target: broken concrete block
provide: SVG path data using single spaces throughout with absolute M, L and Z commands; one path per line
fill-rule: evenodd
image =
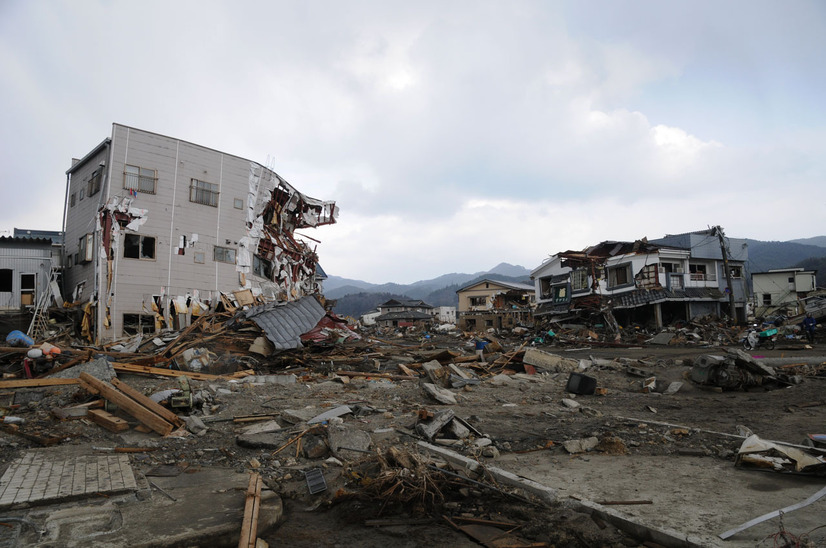
M 247 435 L 276 432 L 281 430 L 282 428 L 278 422 L 274 420 L 270 420 L 248 426 L 242 429 L 242 434 Z
M 470 436 L 470 430 L 465 426 L 457 420 L 453 419 L 447 426 L 445 430 L 450 435 L 458 439 L 464 439 Z
M 482 437 L 474 441 L 474 446 L 480 448 L 491 446 L 493 443 L 491 439 Z
M 436 413 L 432 419 L 428 423 L 421 422 L 416 425 L 416 432 L 431 441 L 446 425 L 452 421 L 455 415 L 452 409 L 448 409 Z
M 187 430 L 194 434 L 198 436 L 202 436 L 207 433 L 208 428 L 201 419 L 195 416 L 184 416 L 183 419 L 186 425 Z
M 566 398 L 562 398 L 561 402 L 564 406 L 570 409 L 576 409 L 580 407 L 580 404 L 576 401 L 572 399 Z
M 340 417 L 343 415 L 353 413 L 350 407 L 343 405 L 330 410 L 323 413 L 314 417 L 307 421 L 308 424 L 313 424 L 325 422 L 335 417 Z
M 501 386 L 509 384 L 515 382 L 510 376 L 503 374 L 497 374 L 488 381 L 495 386 Z
M 357 459 L 363 457 L 366 451 L 368 451 L 372 443 L 369 433 L 361 430 L 343 425 L 333 425 L 328 428 L 327 433 L 327 441 L 330 449 L 334 455 L 344 459 Z
M 279 433 L 260 433 L 256 434 L 247 434 L 236 436 L 236 444 L 242 447 L 253 449 L 278 449 L 283 446 L 287 439 L 286 435 Z
M 672 395 L 678 392 L 681 387 L 682 387 L 683 383 L 678 381 L 674 381 L 676 382 L 671 382 L 663 393 L 665 395 Z
M 597 437 L 583 438 L 585 439 L 569 440 L 564 442 L 563 446 L 565 450 L 572 454 L 586 452 L 592 450 L 598 445 L 599 441 Z
M 306 458 L 315 459 L 326 457 L 329 451 L 328 447 L 324 440 L 321 436 L 310 434 L 312 435 L 305 435 L 301 440 L 301 449 L 303 454 Z
M 311 408 L 306 408 L 302 409 L 286 409 L 281 411 L 281 419 L 291 424 L 295 424 L 308 421 L 317 415 L 317 411 Z
M 458 403 L 454 394 L 450 391 L 430 383 L 422 383 L 422 387 L 428 395 L 440 403 L 449 405 Z
M 528 348 L 523 357 L 523 363 L 546 369 L 553 372 L 569 372 L 576 371 L 580 365 L 578 360 L 566 358 L 539 350 L 532 348 Z

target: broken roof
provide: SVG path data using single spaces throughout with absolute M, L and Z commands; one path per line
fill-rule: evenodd
M 302 347 L 300 337 L 313 329 L 326 314 L 324 308 L 314 296 L 307 296 L 298 300 L 284 303 L 274 302 L 248 309 L 243 312 L 244 318 L 253 321 L 261 328 L 277 350 L 291 349 Z

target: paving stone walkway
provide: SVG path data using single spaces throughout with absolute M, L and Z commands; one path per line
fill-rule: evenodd
M 54 502 L 59 499 L 76 498 L 104 493 L 108 494 L 138 489 L 127 455 L 93 455 L 51 459 L 47 453 L 39 452 L 30 452 L 12 462 L 0 480 L 0 508 L 23 503 Z

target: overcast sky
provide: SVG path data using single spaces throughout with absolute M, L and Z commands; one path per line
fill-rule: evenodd
M 819 1 L 471 1 L 184 1 L 0 0 L 0 186 L 0 228 L 61 229 L 66 172 L 72 157 L 80 157 L 109 135 L 114 122 L 175 137 L 273 166 L 292 185 L 314 198 L 336 200 L 341 210 L 338 224 L 306 232 L 318 240 L 321 263 L 328 274 L 377 282 L 409 283 L 451 272 L 478 272 L 504 261 L 533 269 L 551 254 L 608 240 L 651 238 L 721 225 L 729 236 L 781 241 L 824 234 L 826 159 L 826 3 Z

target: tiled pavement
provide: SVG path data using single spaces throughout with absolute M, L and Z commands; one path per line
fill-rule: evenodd
M 51 459 L 46 452 L 30 452 L 12 462 L 0 480 L 0 508 L 22 503 L 54 502 L 64 498 L 76 498 L 103 493 L 114 493 L 137 489 L 136 480 L 127 455 L 94 455 Z

